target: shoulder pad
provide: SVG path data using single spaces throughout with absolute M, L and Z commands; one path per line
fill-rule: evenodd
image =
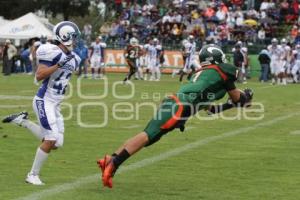
M 79 56 L 76 52 L 72 51 L 72 55 L 74 55 L 76 60 L 77 60 L 78 64 L 79 63 L 81 62 L 81 58 Z
M 38 60 L 41 60 L 48 61 L 52 62 L 54 58 L 55 58 L 60 54 L 62 54 L 62 50 L 56 45 L 50 44 L 43 44 L 45 45 L 41 45 L 37 50 L 36 55 Z
M 231 64 L 227 63 L 222 63 L 218 65 L 223 72 L 227 75 L 228 75 L 228 76 L 230 80 L 234 80 L 235 81 L 237 77 L 237 72 L 238 68 Z
M 108 47 L 107 46 L 107 44 L 105 43 L 100 43 L 100 46 L 104 48 Z

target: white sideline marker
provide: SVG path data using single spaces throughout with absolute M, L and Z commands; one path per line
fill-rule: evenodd
M 231 131 L 215 136 L 208 137 L 204 139 L 199 140 L 195 142 L 187 144 L 183 146 L 166 152 L 156 156 L 138 161 L 132 164 L 121 167 L 117 173 L 119 174 L 141 168 L 152 164 L 178 155 L 182 153 L 205 145 L 210 143 L 230 137 L 249 132 L 261 127 L 266 127 L 275 124 L 280 121 L 283 121 L 290 118 L 300 114 L 300 113 L 294 113 L 290 114 L 272 119 L 273 120 L 266 121 L 232 131 Z M 100 171 L 99 173 L 85 177 L 80 178 L 75 181 L 68 183 L 61 184 L 48 189 L 33 193 L 27 196 L 18 198 L 15 200 L 36 200 L 41 199 L 59 194 L 66 191 L 75 189 L 83 185 L 98 181 L 100 181 Z

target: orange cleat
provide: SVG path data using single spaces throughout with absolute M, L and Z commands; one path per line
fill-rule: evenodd
M 97 163 L 102 172 L 102 182 L 104 187 L 107 187 L 112 188 L 113 185 L 112 181 L 112 177 L 113 177 L 116 170 L 115 165 L 114 167 L 112 156 L 108 155 L 107 155 L 102 159 L 97 161 Z

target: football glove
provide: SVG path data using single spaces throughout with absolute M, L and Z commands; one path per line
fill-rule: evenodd
M 252 89 L 248 88 L 246 88 L 245 90 L 244 88 L 244 93 L 247 97 L 249 100 L 250 102 L 252 99 L 254 94 Z

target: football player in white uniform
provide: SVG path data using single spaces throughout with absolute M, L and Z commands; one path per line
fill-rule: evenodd
M 80 35 L 80 31 L 75 23 L 67 21 L 59 22 L 54 28 L 53 31 L 56 37 L 54 45 L 49 43 L 41 45 L 37 50 L 38 68 L 36 74 L 37 81 L 43 81 L 41 86 L 38 90 L 33 100 L 33 109 L 37 117 L 39 124 L 34 123 L 28 119 L 28 112 L 23 112 L 11 115 L 3 119 L 3 123 L 13 123 L 26 128 L 30 130 L 42 143 L 37 149 L 32 167 L 26 178 L 26 182 L 35 185 L 43 185 L 44 183 L 40 180 L 39 175 L 42 165 L 46 161 L 49 154 L 52 150 L 62 147 L 64 139 L 64 123 L 62 114 L 60 112 L 60 105 L 64 97 L 65 91 L 72 74 L 78 67 L 81 60 L 80 60 L 79 56 L 72 51 L 74 44 Z
M 147 52 L 148 62 L 147 64 L 149 69 L 150 69 L 151 73 L 150 81 L 159 81 L 161 76 L 160 67 L 160 59 L 159 61 L 162 51 L 162 47 L 159 43 L 158 39 L 156 38 L 154 38 L 151 42 L 150 40 L 150 44 L 145 45 L 145 51 Z
M 282 54 L 282 49 L 280 45 L 278 45 L 278 40 L 275 38 L 273 38 L 271 42 L 272 44 L 268 46 L 268 50 L 271 56 L 271 61 L 270 65 L 272 78 L 272 84 L 274 84 L 279 81 L 280 82 L 279 78 L 278 80 L 278 75 L 284 71 L 281 58 Z
M 289 73 L 290 75 L 291 57 L 292 53 L 291 52 L 291 48 L 287 43 L 287 41 L 284 37 L 281 41 L 282 54 L 281 59 L 281 63 L 282 65 L 281 70 L 283 70 L 283 72 L 278 76 L 281 78 L 283 86 L 287 84 L 287 77 Z
M 187 40 L 185 40 L 182 42 L 183 46 L 183 52 L 184 66 L 182 71 L 180 71 L 180 83 L 182 80 L 184 75 L 187 74 L 189 74 L 188 75 L 187 79 L 189 80 L 195 70 L 200 67 L 196 60 L 195 56 L 196 50 L 196 44 L 194 40 L 194 36 L 193 35 L 189 35 Z
M 297 44 L 295 48 L 295 50 L 293 50 L 293 56 L 294 64 L 292 68 L 291 73 L 293 77 L 293 81 L 294 83 L 298 83 L 298 73 L 300 73 L 300 44 Z
M 95 70 L 97 70 L 98 75 L 97 78 L 102 78 L 104 74 L 104 66 L 105 68 L 104 59 L 104 50 L 106 47 L 107 46 L 106 43 L 102 42 L 102 38 L 103 37 L 99 36 L 95 39 L 97 40 L 91 44 L 90 63 L 91 63 L 92 77 L 94 79 L 96 78 L 95 74 Z

